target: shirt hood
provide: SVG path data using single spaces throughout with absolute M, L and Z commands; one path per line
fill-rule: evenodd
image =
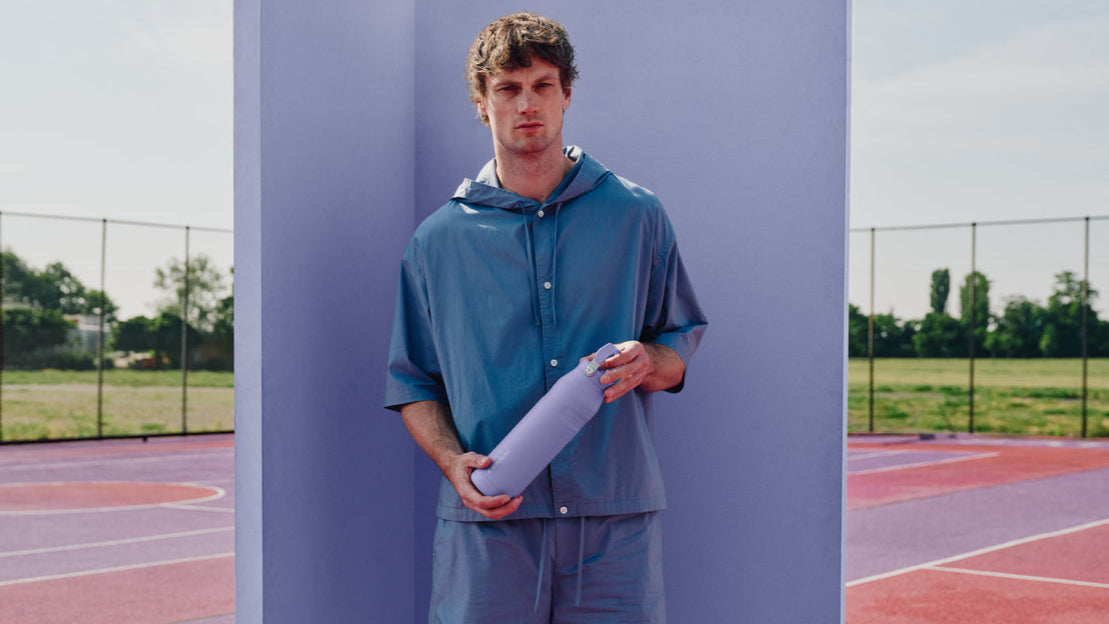
M 484 166 L 475 179 L 466 178 L 457 189 L 452 199 L 470 204 L 513 210 L 522 210 L 525 205 L 539 204 L 535 200 L 523 197 L 500 187 L 496 174 L 495 158 Z M 594 189 L 608 176 L 612 174 L 605 166 L 585 153 L 580 147 L 568 146 L 562 150 L 575 164 L 568 175 L 543 204 L 565 203 Z

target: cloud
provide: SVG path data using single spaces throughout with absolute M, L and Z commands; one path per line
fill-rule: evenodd
M 855 130 L 865 135 L 870 132 L 887 136 L 946 127 L 978 127 L 993 120 L 1035 119 L 1085 108 L 1093 116 L 1092 104 L 1099 103 L 1100 110 L 1109 109 L 1109 17 L 1053 23 L 1020 31 L 1002 42 L 985 46 L 959 57 L 921 66 L 883 80 L 856 80 L 853 86 L 853 121 Z
M 130 35 L 137 52 L 174 65 L 193 75 L 212 82 L 227 83 L 232 69 L 233 50 L 230 6 L 229 2 L 188 2 L 163 5 L 148 14 L 132 18 L 124 24 L 124 28 Z

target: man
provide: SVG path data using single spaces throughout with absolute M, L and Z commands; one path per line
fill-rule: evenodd
M 430 622 L 664 622 L 659 519 L 666 500 L 651 435 L 651 392 L 679 390 L 684 383 L 685 363 L 697 347 L 706 323 L 683 268 L 670 223 L 654 194 L 616 176 L 577 147 L 562 147 L 562 124 L 577 73 L 571 47 L 563 27 L 548 18 L 523 12 L 494 21 L 475 40 L 466 63 L 472 101 L 493 137 L 494 158 L 473 180 L 465 179 L 453 198 L 418 227 L 403 258 L 386 391 L 386 406 L 400 411 L 410 434 L 441 470 Z M 605 402 L 600 411 L 519 497 L 485 496 L 471 482 L 472 471 L 489 465 L 488 453 L 561 376 L 607 341 L 618 345 L 621 352 L 604 363 Z

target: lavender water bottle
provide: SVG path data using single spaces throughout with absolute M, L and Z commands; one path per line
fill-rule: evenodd
M 578 432 L 597 412 L 603 402 L 605 388 L 610 384 L 601 385 L 599 365 L 620 352 L 613 344 L 606 344 L 597 351 L 592 361 L 584 360 L 574 369 L 559 379 L 492 451 L 489 455 L 492 461 L 489 467 L 472 471 L 471 478 L 475 486 L 488 497 L 506 494 L 514 497 L 520 494 L 573 438 Z

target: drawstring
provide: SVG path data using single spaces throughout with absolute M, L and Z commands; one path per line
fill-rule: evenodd
M 537 584 L 534 611 L 537 612 L 540 600 L 547 556 L 548 544 L 548 520 L 542 519 L 543 528 Z
M 580 519 L 579 546 L 579 552 L 577 574 L 577 593 L 575 602 L 575 606 L 580 606 L 582 590 L 582 583 L 584 563 L 584 550 L 585 528 L 585 518 L 583 515 Z

